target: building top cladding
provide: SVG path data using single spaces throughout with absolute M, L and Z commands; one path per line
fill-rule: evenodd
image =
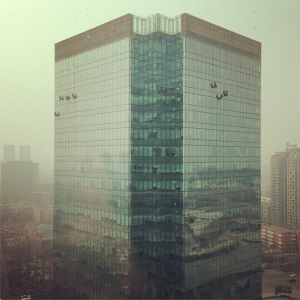
M 155 14 L 146 18 L 142 18 L 131 14 L 127 14 L 111 21 L 55 44 L 55 62 L 68 58 L 73 56 L 111 43 L 129 37 L 133 37 L 135 33 L 143 35 L 158 31 L 171 34 L 181 33 L 181 37 L 189 37 L 196 40 L 237 53 L 259 60 L 261 59 L 261 43 L 243 36 L 188 14 L 185 13 L 178 16 L 171 18 L 159 14 Z

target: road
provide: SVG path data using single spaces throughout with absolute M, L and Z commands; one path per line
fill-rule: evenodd
M 272 269 L 268 270 L 266 269 L 262 276 L 263 288 L 263 297 L 266 297 L 275 295 L 275 287 L 279 285 L 285 285 L 292 286 L 292 292 L 293 292 L 290 296 L 296 299 L 300 299 L 300 276 L 296 277 L 296 282 L 289 282 L 290 276 L 293 272 L 286 272 L 274 270 Z

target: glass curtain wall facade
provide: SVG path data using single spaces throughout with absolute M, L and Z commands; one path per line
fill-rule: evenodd
M 183 82 L 183 41 L 179 34 L 171 35 L 160 32 L 156 32 L 145 35 L 137 35 L 132 39 L 131 60 L 131 218 L 132 222 L 131 231 L 131 257 L 132 273 L 132 290 L 137 291 L 136 298 L 141 299 L 145 296 L 149 299 L 159 299 L 182 298 L 184 282 L 183 265 L 183 196 L 182 192 L 183 180 L 183 114 L 183 96 L 182 92 Z
M 260 257 L 261 253 L 260 234 L 260 61 L 234 52 L 207 44 L 187 37 L 184 41 L 184 67 L 185 71 L 183 93 L 184 105 L 183 112 L 183 141 L 184 205 L 185 287 L 187 298 L 222 299 L 253 299 L 261 294 Z M 221 100 L 217 100 L 216 95 L 228 90 L 228 95 Z M 217 82 L 217 88 L 210 87 L 213 82 Z
M 144 19 L 129 14 L 62 42 L 56 44 L 55 131 L 55 211 L 54 234 L 54 295 L 56 299 L 241 299 L 252 299 L 261 295 L 260 260 L 260 50 L 255 49 L 258 43 L 221 29 L 226 36 L 222 42 L 207 29 L 199 34 L 199 25 L 194 20 L 201 21 L 206 26 L 218 27 L 186 14 L 173 18 L 157 14 Z M 221 100 L 216 100 L 216 94 L 221 94 L 228 89 L 228 95 Z M 234 37 L 231 45 L 225 42 L 228 35 Z M 210 87 L 216 81 L 217 88 Z
M 128 38 L 57 62 L 55 70 L 56 79 L 55 104 L 55 111 L 60 114 L 55 121 L 55 211 L 54 234 L 54 296 L 59 299 L 117 299 L 126 295 L 129 284 L 128 280 L 129 266 L 129 242 L 130 220 L 128 215 L 130 175 L 130 72 L 130 42 Z

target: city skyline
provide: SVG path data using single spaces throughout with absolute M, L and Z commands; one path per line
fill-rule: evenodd
M 300 102 L 295 95 L 296 82 L 300 67 L 297 63 L 300 59 L 300 42 L 299 33 L 296 29 L 300 27 L 296 12 L 299 11 L 300 5 L 299 1 L 266 1 L 262 3 L 255 1 L 240 3 L 240 1 L 227 1 L 225 8 L 222 1 L 205 2 L 193 1 L 175 1 L 162 3 L 158 1 L 151 1 L 151 5 L 146 1 L 125 1 L 121 2 L 111 1 L 101 5 L 96 1 L 81 2 L 77 1 L 64 1 L 64 3 L 45 1 L 43 7 L 38 1 L 28 1 L 25 6 L 16 1 L 0 3 L 1 24 L 0 29 L 2 46 L 0 59 L 1 77 L 1 135 L 0 156 L 3 156 L 3 144 L 19 145 L 30 144 L 32 155 L 40 164 L 41 168 L 53 170 L 53 161 L 49 158 L 54 157 L 53 143 L 54 139 L 53 128 L 54 121 L 53 110 L 53 101 L 54 71 L 53 67 L 54 53 L 53 44 L 75 34 L 97 26 L 128 12 L 145 17 L 158 12 L 165 15 L 174 17 L 184 11 L 222 27 L 259 41 L 263 44 L 262 51 L 262 128 L 262 164 L 269 164 L 271 156 L 274 152 L 284 150 L 286 142 L 300 145 L 300 137 L 296 129 L 300 127 Z

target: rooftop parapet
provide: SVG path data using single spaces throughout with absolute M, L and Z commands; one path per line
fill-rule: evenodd
M 185 13 L 172 18 L 159 14 L 155 14 L 148 17 L 144 18 L 130 14 L 125 15 L 94 28 L 79 34 L 55 44 L 55 62 L 65 59 L 70 57 L 117 41 L 125 38 L 132 37 L 136 34 L 146 35 L 155 32 L 160 32 L 172 35 L 180 33 L 182 38 L 187 37 L 224 49 L 256 59 L 261 60 L 261 43 L 231 31 L 188 14 Z

